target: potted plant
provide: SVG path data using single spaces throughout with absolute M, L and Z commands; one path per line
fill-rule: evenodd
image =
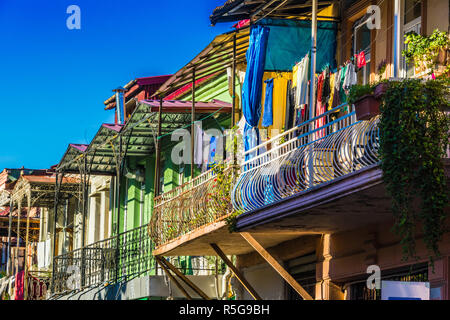
M 380 100 L 375 97 L 375 90 L 376 86 L 372 84 L 368 84 L 364 85 L 354 85 L 350 90 L 348 101 L 349 105 L 355 105 L 356 116 L 358 120 L 369 120 L 375 116 L 380 114 Z
M 428 70 L 430 74 L 437 73 L 445 73 L 450 70 L 449 57 L 448 53 L 450 46 L 450 38 L 448 33 L 436 29 L 430 36 L 423 36 L 410 31 L 405 37 L 405 43 L 408 47 L 401 53 L 405 58 L 407 63 L 413 61 L 416 69 L 419 73 Z

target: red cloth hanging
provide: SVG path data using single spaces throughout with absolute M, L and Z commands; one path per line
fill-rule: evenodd
M 15 279 L 15 296 L 14 300 L 24 300 L 24 271 L 21 271 L 17 273 Z
M 321 115 L 325 112 L 325 104 L 322 103 L 322 96 L 323 88 L 325 77 L 325 71 L 320 74 L 318 78 L 317 95 L 316 112 L 315 116 L 317 117 Z M 321 127 L 325 124 L 325 120 L 324 117 L 322 117 L 315 121 L 315 125 L 316 129 L 320 128 Z M 324 136 L 324 134 L 323 130 L 319 130 L 316 134 L 316 139 Z
M 362 67 L 366 66 L 367 62 L 366 64 L 365 52 L 363 51 L 362 50 L 358 56 L 357 65 L 358 68 L 362 68 Z

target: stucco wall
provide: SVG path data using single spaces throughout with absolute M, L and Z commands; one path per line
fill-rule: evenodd
M 431 34 L 436 28 L 442 31 L 449 31 L 449 0 L 428 0 L 427 15 L 427 34 Z
M 242 269 L 244 276 L 262 298 L 264 300 L 281 300 L 285 299 L 285 286 L 284 281 L 274 269 L 266 263 Z M 237 293 L 237 300 L 253 300 L 252 296 L 243 288 Z

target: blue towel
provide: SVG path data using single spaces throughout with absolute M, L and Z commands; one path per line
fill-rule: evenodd
M 265 81 L 266 85 L 265 97 L 264 112 L 263 116 L 262 125 L 264 127 L 268 127 L 272 125 L 273 125 L 273 87 L 274 83 L 273 82 L 273 78 Z

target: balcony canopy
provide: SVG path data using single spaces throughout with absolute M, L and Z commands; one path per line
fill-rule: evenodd
M 158 127 L 160 100 L 141 100 L 125 125 L 117 124 L 102 124 L 97 133 L 89 145 L 77 144 L 70 144 L 63 157 L 57 167 L 57 171 L 78 174 L 84 169 L 94 175 L 115 175 L 118 157 L 130 156 L 141 157 L 151 155 L 155 150 L 155 140 L 158 134 Z M 177 129 L 190 125 L 192 101 L 163 100 L 161 120 L 161 136 L 167 135 Z M 232 107 L 230 103 L 216 100 L 209 102 L 196 102 L 196 114 L 230 113 Z
M 250 19 L 254 22 L 265 17 L 278 18 L 298 18 L 311 19 L 312 4 L 311 0 L 237 0 L 227 0 L 225 4 L 214 9 L 213 13 L 210 17 L 211 24 L 214 25 L 219 22 L 229 22 Z M 319 11 L 327 7 L 336 2 L 334 1 L 318 0 L 318 7 Z
M 195 79 L 201 79 L 210 75 L 224 73 L 227 68 L 232 66 L 234 47 L 234 42 L 236 42 L 235 60 L 237 64 L 242 63 L 246 61 L 246 53 L 249 43 L 249 28 L 243 28 L 214 37 L 216 38 L 192 60 L 186 65 L 167 80 L 154 95 L 157 96 L 165 96 L 193 82 L 194 78 L 194 69 L 195 71 Z

